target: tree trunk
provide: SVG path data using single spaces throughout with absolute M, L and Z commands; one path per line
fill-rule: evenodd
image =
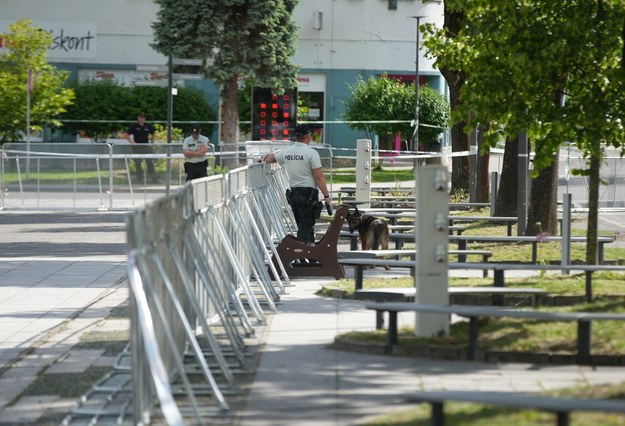
M 495 209 L 495 216 L 517 216 L 518 166 L 518 145 L 517 138 L 512 138 L 508 137 L 506 141 L 501 174 L 497 191 L 497 195 Z
M 452 157 L 452 165 L 451 188 L 451 193 L 462 192 L 469 193 L 470 185 L 469 162 L 468 157 Z M 448 85 L 450 96 L 450 105 L 452 112 L 461 103 L 460 94 L 460 89 L 466 80 L 466 76 L 464 72 L 458 72 L 443 68 L 440 70 Z M 463 13 L 450 10 L 444 4 L 444 27 L 448 37 L 453 38 L 465 23 L 465 17 Z M 465 122 L 460 122 L 452 126 L 451 131 L 451 136 L 452 152 L 457 152 L 468 151 L 469 147 L 469 136 L 464 132 Z
M 598 264 L 598 218 L 599 196 L 600 174 L 600 169 L 601 159 L 600 155 L 595 154 L 591 154 L 590 160 L 589 195 L 587 230 L 586 263 L 590 265 Z
M 536 235 L 542 232 L 546 232 L 550 235 L 557 235 L 558 231 L 557 212 L 558 167 L 559 161 L 559 153 L 557 150 L 552 163 L 548 168 L 543 169 L 537 177 L 532 180 L 527 226 L 525 235 Z
M 222 107 L 222 116 L 221 120 L 223 124 L 222 153 L 222 157 L 221 162 L 222 166 L 231 169 L 235 168 L 239 166 L 238 157 L 235 153 L 238 151 L 239 129 L 238 100 L 238 84 L 236 76 L 228 80 L 222 88 L 220 93 L 223 104 Z

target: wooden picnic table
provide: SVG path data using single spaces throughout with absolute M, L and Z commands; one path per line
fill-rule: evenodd
M 585 274 L 585 295 L 588 302 L 592 302 L 592 273 L 599 271 L 604 271 L 625 272 L 625 266 L 619 265 L 554 265 L 519 263 L 501 263 L 487 262 L 483 263 L 461 262 L 448 262 L 448 270 L 493 270 L 493 287 L 505 287 L 505 271 L 515 270 L 536 271 L 583 271 Z M 354 277 L 356 290 L 362 289 L 364 278 L 364 269 L 370 266 L 388 266 L 392 267 L 407 268 L 414 271 L 415 267 L 415 260 L 402 260 L 373 258 L 369 259 L 365 258 L 347 258 L 343 257 L 338 259 L 339 264 L 355 267 Z M 450 249 L 449 254 L 453 254 Z
M 510 217 L 488 216 L 468 216 L 452 215 L 448 215 L 448 221 L 450 226 L 454 225 L 454 223 L 468 223 L 472 222 L 485 221 L 493 223 L 499 223 L 501 222 L 507 224 L 507 235 L 512 237 L 512 226 L 517 223 L 518 219 L 517 217 Z
M 449 315 L 454 314 L 469 318 L 467 359 L 473 360 L 478 349 L 479 321 L 480 317 L 505 318 L 517 318 L 544 321 L 564 321 L 577 323 L 577 363 L 584 365 L 590 365 L 592 360 L 591 345 L 591 322 L 596 321 L 625 321 L 625 314 L 619 313 L 573 312 L 558 312 L 534 310 L 516 309 L 486 306 L 443 305 L 421 304 L 410 302 L 385 302 L 381 303 L 368 303 L 365 308 L 376 311 L 389 312 L 389 322 L 387 338 L 387 348 L 391 349 L 398 341 L 398 331 L 397 316 L 398 312 L 413 312 Z
M 457 242 L 458 249 L 462 250 L 466 250 L 468 246 L 468 242 L 487 243 L 528 243 L 532 244 L 532 258 L 531 263 L 537 264 L 537 252 L 538 244 L 542 242 L 562 242 L 563 237 L 557 236 L 548 236 L 544 237 L 534 236 L 487 236 L 465 235 L 449 235 L 448 237 L 450 242 Z M 604 257 L 604 245 L 614 241 L 614 237 L 598 237 L 598 257 L 599 263 L 603 263 Z M 587 237 L 570 237 L 570 242 L 587 242 Z

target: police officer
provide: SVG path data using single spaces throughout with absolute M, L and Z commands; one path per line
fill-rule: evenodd
M 126 137 L 129 143 L 133 145 L 133 152 L 136 154 L 152 154 L 153 150 L 149 145 L 149 143 L 154 143 L 155 135 L 155 130 L 153 126 L 146 122 L 145 114 L 142 112 L 137 115 L 137 122 L 130 126 L 126 132 Z M 153 183 L 158 182 L 153 159 L 146 158 L 145 160 L 148 173 L 150 178 Z M 134 158 L 135 168 L 136 179 L 143 180 L 142 167 L 142 158 Z
M 208 150 L 209 139 L 205 136 L 201 135 L 201 127 L 197 124 L 193 124 L 191 127 L 191 135 L 183 140 L 183 154 L 185 158 L 184 168 L 186 173 L 186 181 L 208 176 L 207 173 L 208 162 L 206 157 Z
M 311 142 L 311 130 L 308 125 L 300 124 L 295 129 L 296 142 L 285 149 L 268 155 L 263 158 L 266 163 L 273 163 L 277 162 L 285 167 L 289 179 L 290 191 L 289 204 L 291 205 L 298 228 L 297 237 L 307 242 L 314 243 L 314 226 L 320 212 L 319 190 L 325 202 L 329 207 L 331 201 L 318 152 L 307 145 Z

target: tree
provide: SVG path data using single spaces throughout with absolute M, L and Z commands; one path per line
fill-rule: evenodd
M 469 117 L 469 125 L 474 127 L 479 123 L 489 123 L 490 129 L 485 136 L 492 143 L 502 136 L 513 136 L 527 130 L 534 152 L 534 178 L 543 173 L 554 173 L 559 147 L 566 142 L 573 142 L 590 159 L 587 169 L 577 172 L 589 176 L 589 203 L 587 263 L 597 263 L 597 230 L 599 167 L 602 159 L 601 143 L 623 148 L 625 137 L 621 121 L 625 111 L 621 96 L 625 89 L 625 56 L 623 52 L 624 39 L 625 5 L 623 1 L 597 0 L 541 0 L 501 2 L 496 0 L 447 0 L 450 9 L 463 11 L 471 25 L 461 29 L 452 43 L 439 37 L 435 43 L 451 68 L 464 70 L 469 77 L 461 90 L 463 104 L 454 114 L 456 120 Z M 555 198 L 550 197 L 548 202 L 531 197 L 530 210 L 555 209 Z M 554 224 L 549 223 L 548 233 L 555 232 Z
M 205 60 L 204 73 L 220 86 L 220 94 L 223 104 L 223 116 L 224 150 L 229 151 L 237 150 L 239 124 L 238 101 L 238 85 L 241 78 L 252 79 L 259 86 L 273 89 L 277 92 L 297 86 L 297 68 L 290 61 L 295 51 L 297 30 L 291 15 L 297 0 L 271 0 L 252 2 L 244 0 L 205 1 L 181 0 L 155 0 L 160 7 L 154 27 L 155 49 L 163 54 L 186 58 L 200 58 Z
M 415 94 L 414 85 L 407 85 L 383 75 L 381 78 L 371 77 L 366 81 L 359 77 L 355 84 L 349 86 L 352 96 L 345 101 L 346 110 L 344 114 L 345 119 L 352 122 L 349 127 L 357 130 L 364 131 L 368 138 L 373 139 L 374 135 L 382 136 L 400 134 L 410 138 L 413 132 L 410 122 L 414 117 L 415 105 Z M 450 112 L 448 103 L 440 93 L 428 86 L 420 87 L 420 119 L 419 140 L 426 144 L 437 142 L 442 131 L 448 124 Z
M 111 81 L 96 81 L 74 82 L 75 101 L 60 118 L 64 123 L 64 130 L 76 132 L 82 131 L 89 135 L 95 141 L 104 142 L 117 131 L 124 130 L 128 127 L 128 121 L 134 121 L 139 112 L 145 112 L 150 122 L 157 120 L 166 121 L 167 113 L 167 90 L 159 87 L 123 86 Z M 180 87 L 174 102 L 173 121 L 214 121 L 216 117 L 215 109 L 210 106 L 200 89 Z M 210 134 L 213 130 L 213 125 L 203 126 L 204 134 Z M 188 134 L 190 123 L 181 127 Z
M 4 40 L 8 51 L 0 54 L 0 118 L 0 145 L 6 142 L 20 139 L 20 132 L 26 131 L 27 123 L 27 94 L 30 89 L 30 115 L 31 129 L 39 130 L 45 125 L 61 125 L 56 118 L 73 100 L 73 91 L 63 86 L 69 74 L 58 70 L 49 64 L 46 58 L 47 50 L 52 42 L 52 37 L 48 32 L 33 26 L 31 20 L 20 20 L 10 25 L 8 34 L 4 35 Z M 31 75 L 31 88 L 29 88 L 29 70 Z
M 453 69 L 441 63 L 438 68 L 446 81 L 449 88 L 451 111 L 455 110 L 462 102 L 460 90 L 466 80 L 466 73 L 461 69 Z M 451 189 L 452 193 L 460 191 L 469 191 L 470 184 L 469 179 L 470 171 L 468 158 L 463 156 L 453 156 L 452 160 Z M 458 34 L 462 26 L 466 25 L 464 13 L 449 8 L 446 1 L 444 4 L 444 18 L 443 29 L 445 37 L 452 39 Z M 469 136 L 465 130 L 466 124 L 465 120 L 457 120 L 451 124 L 451 138 L 452 152 L 461 152 L 469 150 Z

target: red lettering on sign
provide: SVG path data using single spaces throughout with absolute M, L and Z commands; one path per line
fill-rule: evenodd
M 113 73 L 108 73 L 101 71 L 97 71 L 96 74 L 96 79 L 112 80 L 115 77 Z

